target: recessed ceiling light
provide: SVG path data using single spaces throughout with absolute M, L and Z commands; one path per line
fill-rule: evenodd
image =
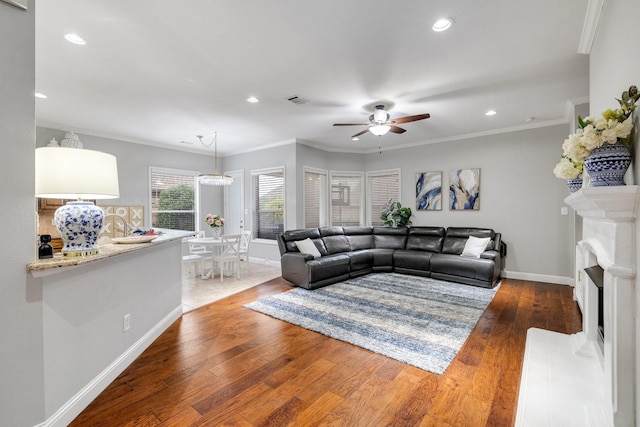
M 432 27 L 432 30 L 438 32 L 444 31 L 451 27 L 454 21 L 450 18 L 441 18 L 434 23 Z
M 259 99 L 253 96 L 251 96 L 247 98 L 247 102 L 252 103 L 258 103 L 259 101 Z
M 484 114 L 487 116 L 492 116 L 497 114 L 498 113 L 494 110 L 489 110 Z
M 355 141 L 359 141 L 359 137 L 352 137 L 352 140 Z
M 64 36 L 66 40 L 74 44 L 79 45 L 84 45 L 87 43 L 86 42 L 83 38 L 76 34 L 72 33 L 69 33 Z
M 33 95 L 37 98 L 44 99 L 45 99 L 48 97 L 44 94 L 37 92 Z

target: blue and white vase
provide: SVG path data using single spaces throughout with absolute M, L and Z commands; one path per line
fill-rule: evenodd
M 62 250 L 63 255 L 67 256 L 82 255 L 89 255 L 98 253 L 99 249 L 97 241 L 103 225 L 104 217 L 104 211 L 93 203 L 84 201 L 69 202 L 65 205 L 57 209 L 54 216 L 54 221 L 64 243 Z
M 605 143 L 601 147 L 594 149 L 584 161 L 584 167 L 587 171 L 590 178 L 590 187 L 613 186 L 624 186 L 624 176 L 631 163 L 632 157 L 630 149 L 619 141 L 614 144 Z
M 570 193 L 573 193 L 577 191 L 582 188 L 583 183 L 583 179 L 580 177 L 581 178 L 572 179 L 568 179 L 567 181 L 567 185 Z
M 211 231 L 212 231 L 213 238 L 220 238 L 222 229 L 222 227 L 211 227 Z

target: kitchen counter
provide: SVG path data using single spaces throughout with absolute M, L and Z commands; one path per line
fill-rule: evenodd
M 195 232 L 164 229 L 154 229 L 160 233 L 158 237 L 151 242 L 143 243 L 126 244 L 118 243 L 107 243 L 98 245 L 100 252 L 94 255 L 66 257 L 59 253 L 55 254 L 53 258 L 45 259 L 40 259 L 27 264 L 27 268 L 34 277 L 41 277 L 59 272 L 68 270 L 71 267 L 76 267 L 133 252 L 142 250 L 169 242 L 182 239 L 188 237 L 194 236 Z

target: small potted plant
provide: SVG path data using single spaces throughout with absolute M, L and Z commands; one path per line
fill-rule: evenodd
M 380 219 L 383 220 L 384 224 L 391 227 L 406 227 L 412 224 L 410 219 L 412 215 L 411 208 L 407 207 L 403 207 L 400 202 L 393 202 L 390 198 L 388 202 L 385 206 L 380 216 Z

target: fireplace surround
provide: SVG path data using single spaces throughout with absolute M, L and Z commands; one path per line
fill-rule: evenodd
M 528 330 L 516 421 L 517 426 L 543 425 L 582 426 L 636 426 L 636 388 L 636 267 L 636 235 L 635 224 L 640 194 L 639 186 L 584 188 L 564 199 L 582 218 L 582 239 L 576 244 L 576 270 L 574 296 L 582 312 L 584 329 L 577 334 L 569 335 L 533 328 Z M 598 323 L 598 289 L 587 273 L 596 271 L 602 269 L 602 314 L 604 337 L 600 342 Z

